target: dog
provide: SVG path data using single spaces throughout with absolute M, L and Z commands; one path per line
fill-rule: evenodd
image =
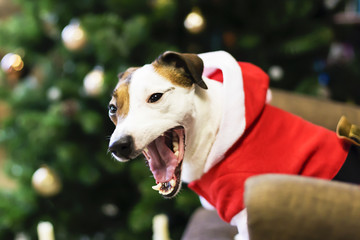
M 237 227 L 239 231 L 236 239 L 248 239 L 246 216 L 242 197 L 244 183 L 248 177 L 265 173 L 276 173 L 297 174 L 328 179 L 334 179 L 341 170 L 349 154 L 352 144 L 345 138 L 340 137 L 333 132 L 309 123 L 298 117 L 269 105 L 271 95 L 268 76 L 259 68 L 249 63 L 239 63 L 227 52 L 221 51 L 199 54 L 185 54 L 167 51 L 150 64 L 135 68 L 130 68 L 119 76 L 119 80 L 113 92 L 109 107 L 109 117 L 116 127 L 110 138 L 109 150 L 116 161 L 125 162 L 143 154 L 155 179 L 156 184 L 153 188 L 166 198 L 172 198 L 180 191 L 182 181 L 189 183 L 189 187 L 201 196 L 202 202 L 216 208 L 221 218 Z

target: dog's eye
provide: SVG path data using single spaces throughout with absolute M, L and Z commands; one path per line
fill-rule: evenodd
M 117 107 L 113 104 L 111 104 L 108 106 L 109 110 L 109 114 L 112 115 L 116 113 L 117 109 Z
M 148 100 L 148 103 L 152 103 L 156 102 L 162 97 L 163 93 L 155 93 L 151 95 Z

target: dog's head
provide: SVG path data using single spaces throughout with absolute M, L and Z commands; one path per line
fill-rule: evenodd
M 202 80 L 203 64 L 202 60 L 195 54 L 182 54 L 174 52 L 166 52 L 152 63 L 139 68 L 131 68 L 119 75 L 119 81 L 113 92 L 109 107 L 109 116 L 116 127 L 110 139 L 109 150 L 114 158 L 120 161 L 127 161 L 134 158 L 143 153 L 157 184 L 153 188 L 165 197 L 174 197 L 180 189 L 181 181 L 181 168 L 185 153 L 186 133 L 191 125 L 194 114 L 194 103 L 195 85 L 207 90 L 206 83 Z

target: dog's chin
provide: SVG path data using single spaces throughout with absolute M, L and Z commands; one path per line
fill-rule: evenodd
M 164 198 L 172 198 L 178 193 L 181 187 L 181 174 L 182 166 L 185 150 L 185 131 L 183 126 L 179 126 L 174 128 L 173 128 L 166 131 L 154 140 L 143 150 L 143 154 L 154 177 L 156 184 L 153 189 L 159 192 Z

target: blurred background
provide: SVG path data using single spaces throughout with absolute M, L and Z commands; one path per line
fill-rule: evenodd
M 272 87 L 355 105 L 360 104 L 360 0 L 296 0 L 292 1 L 266 0 L 193 0 L 189 1 L 173 0 L 36 0 L 0 0 L 0 179 L 0 239 L 37 239 L 36 227 L 40 221 L 49 221 L 54 225 L 56 239 L 97 239 L 152 239 L 152 219 L 156 214 L 163 213 L 168 215 L 171 239 L 180 239 L 190 215 L 199 204 L 197 196 L 185 187 L 175 199 L 165 200 L 151 188 L 154 181 L 142 158 L 123 164 L 115 162 L 107 152 L 108 139 L 114 127 L 107 116 L 107 106 L 111 92 L 117 81 L 117 74 L 131 66 L 138 66 L 150 62 L 165 50 L 199 53 L 223 49 L 229 52 L 239 60 L 253 62 L 270 75 Z

